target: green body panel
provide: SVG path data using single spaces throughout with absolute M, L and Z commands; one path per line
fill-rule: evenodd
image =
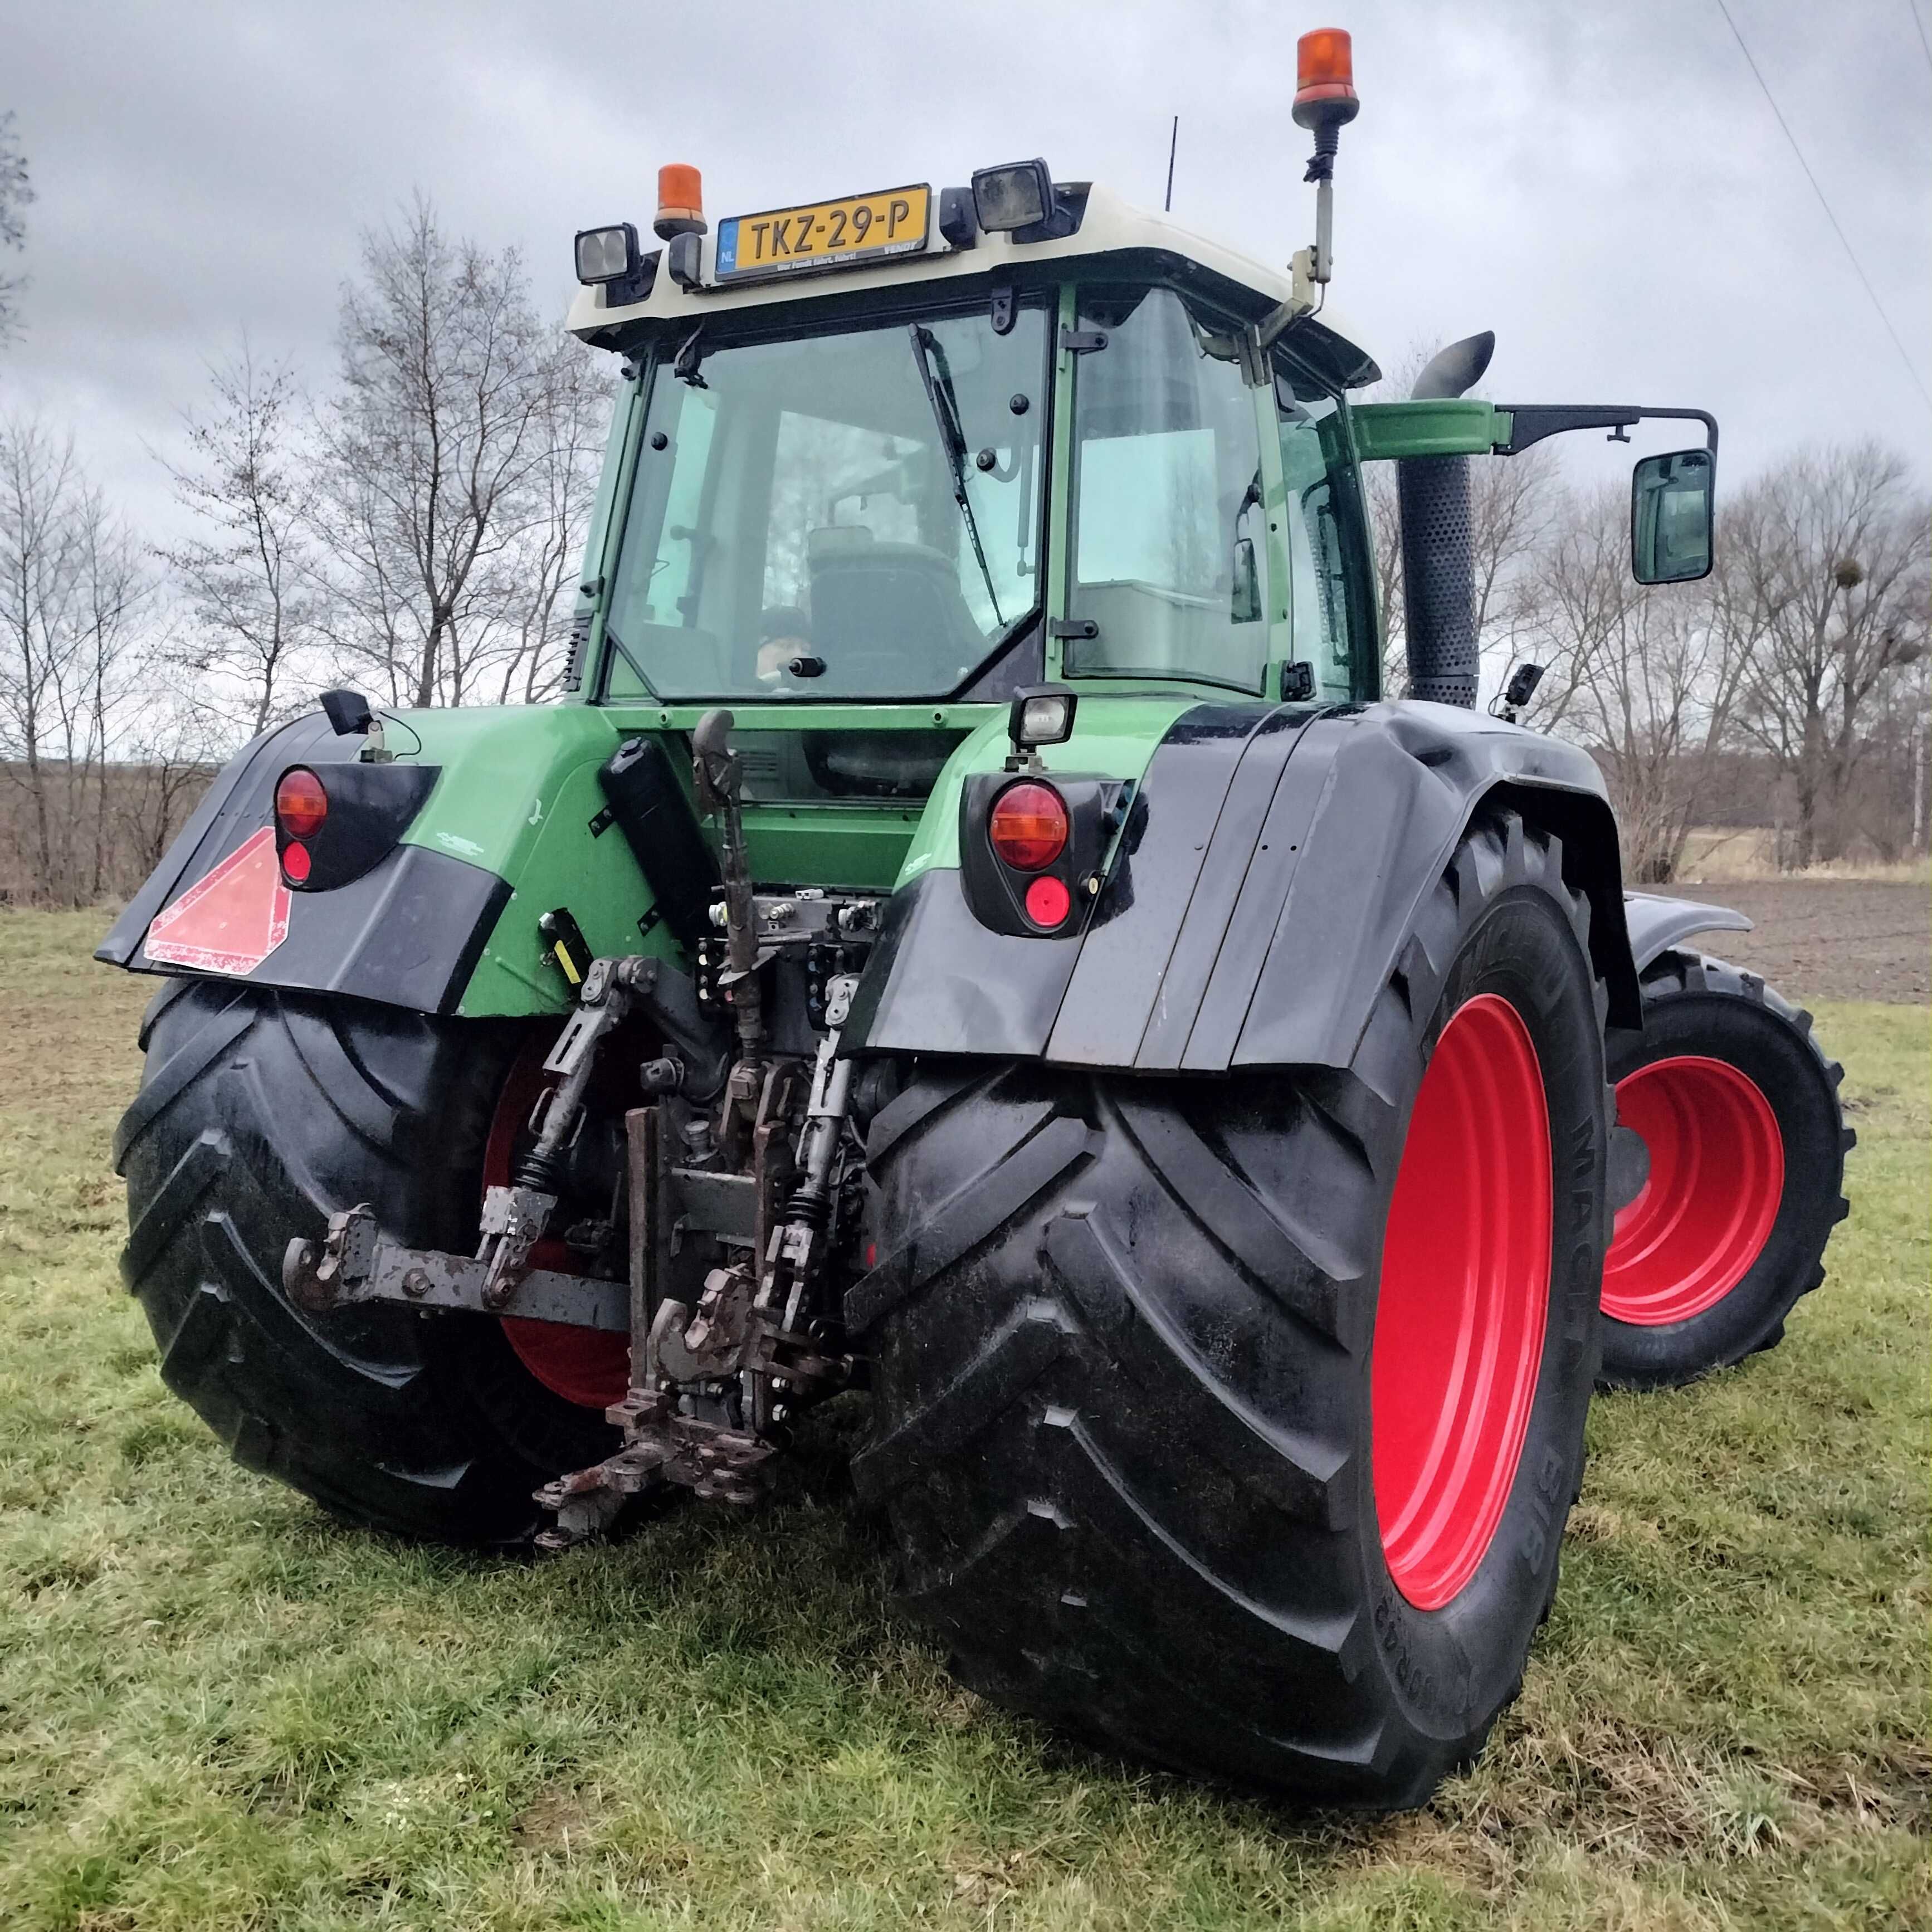
M 416 763 L 441 766 L 441 777 L 403 842 L 442 851 L 513 881 L 550 820 L 560 808 L 559 790 L 566 776 L 582 767 L 591 772 L 614 750 L 623 734 L 617 717 L 591 706 L 531 706 L 416 710 L 384 715 L 417 739 L 417 750 L 392 726 L 388 746 Z
M 1418 457 L 1491 454 L 1498 444 L 1508 442 L 1513 427 L 1510 413 L 1486 402 L 1458 398 L 1354 405 L 1350 412 L 1359 461 Z
M 637 952 L 641 946 L 634 921 L 651 902 L 638 868 L 620 836 L 592 838 L 588 826 L 604 802 L 596 774 L 621 740 L 618 720 L 593 706 L 559 706 L 415 710 L 393 715 L 421 741 L 420 761 L 442 767 L 442 776 L 404 840 L 488 869 L 510 883 L 513 892 L 479 958 L 458 1010 L 466 1016 L 560 1012 L 568 1005 L 568 991 L 558 970 L 545 959 L 536 920 L 554 906 L 568 905 L 598 952 Z M 392 746 L 408 742 L 392 733 Z
M 675 944 L 662 923 L 640 938 L 638 922 L 652 907 L 652 894 L 621 832 L 590 830 L 604 804 L 597 771 L 624 739 L 641 732 L 658 736 L 680 771 L 701 706 L 657 707 L 622 712 L 586 706 L 412 711 L 394 716 L 421 740 L 421 760 L 442 766 L 442 776 L 404 840 L 490 870 L 511 885 L 511 896 L 487 940 L 458 1008 L 466 1018 L 564 1012 L 571 992 L 544 947 L 536 924 L 544 911 L 566 906 L 597 954 L 675 953 Z M 813 727 L 968 730 L 925 804 L 766 801 L 747 806 L 745 825 L 755 873 L 760 882 L 890 892 L 932 866 L 957 866 L 959 797 L 968 774 L 999 770 L 1008 754 L 1006 705 L 811 706 Z M 1138 780 L 1168 727 L 1198 700 L 1193 692 L 1166 688 L 1123 691 L 1114 684 L 1083 692 L 1072 739 L 1045 754 L 1048 769 Z M 744 706 L 736 712 L 741 733 L 800 726 L 800 706 Z
M 1066 743 L 1046 748 L 1041 760 L 1048 776 L 1058 772 L 1138 781 L 1143 776 L 1155 749 L 1174 721 L 1200 700 L 1194 695 L 1164 688 L 1122 692 L 1114 683 L 1099 691 L 1072 680 L 1070 687 L 1083 692 L 1076 711 L 1074 734 Z M 895 883 L 902 886 L 930 867 L 956 868 L 959 866 L 958 829 L 961 794 L 970 775 L 1000 770 L 1010 752 L 1004 706 L 950 758 L 927 802 Z

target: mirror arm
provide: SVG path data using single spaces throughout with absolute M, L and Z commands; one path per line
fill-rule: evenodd
M 1696 420 L 1703 424 L 1707 433 L 1706 448 L 1714 459 L 1718 442 L 1718 427 L 1714 416 L 1702 410 L 1618 406 L 1497 405 L 1497 412 L 1510 416 L 1512 427 L 1508 439 L 1493 444 L 1494 454 L 1511 456 L 1551 436 L 1581 429 L 1600 428 L 1612 430 L 1611 440 L 1628 441 L 1624 432 L 1632 424 L 1647 419 L 1672 418 Z

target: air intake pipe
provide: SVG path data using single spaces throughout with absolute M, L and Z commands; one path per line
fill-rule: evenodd
M 1468 458 L 1458 455 L 1403 458 L 1396 464 L 1402 544 L 1409 697 L 1474 709 L 1478 694 L 1479 658 L 1474 620 Z M 1496 342 L 1493 332 L 1486 332 L 1453 344 L 1438 353 L 1424 368 L 1411 392 L 1413 400 L 1460 397 L 1480 379 L 1489 364 Z

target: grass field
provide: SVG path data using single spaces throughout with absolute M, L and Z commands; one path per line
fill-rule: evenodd
M 378 1927 L 1902 1927 L 1928 1923 L 1928 1015 L 1923 1009 L 1849 1005 L 1820 1010 L 1862 1134 L 1828 1288 L 1804 1304 L 1777 1354 L 1678 1395 L 1600 1401 L 1559 1595 L 1524 1689 L 1480 1766 L 1419 1814 L 1380 1822 L 1294 1814 L 1090 1756 L 975 1702 L 887 1607 L 890 1555 L 844 1495 L 838 1450 L 862 1416 L 828 1418 L 813 1454 L 761 1516 L 687 1508 L 631 1541 L 532 1568 L 406 1547 L 338 1528 L 301 1498 L 242 1472 L 159 1382 L 146 1326 L 115 1276 L 124 1211 L 106 1151 L 112 1122 L 139 1076 L 132 1034 L 148 986 L 88 963 L 96 918 L 0 914 L 0 983 L 8 1005 L 0 1108 L 0 1924 L 10 1928 Z

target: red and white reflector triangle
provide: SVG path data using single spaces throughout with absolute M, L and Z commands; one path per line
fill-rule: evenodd
M 152 921 L 144 947 L 148 959 L 212 973 L 239 975 L 253 971 L 284 940 L 288 932 L 291 896 L 282 878 L 272 828 L 264 827 L 253 835 Z

